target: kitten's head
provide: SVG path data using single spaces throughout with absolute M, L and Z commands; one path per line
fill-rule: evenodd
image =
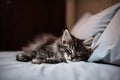
M 65 51 L 64 57 L 66 58 L 67 62 L 72 61 L 76 62 L 77 61 L 86 61 L 89 57 L 91 53 L 91 48 L 89 47 L 90 45 L 86 42 L 90 42 L 86 40 L 79 39 L 70 34 L 70 33 L 67 29 L 63 32 L 62 39 L 62 44 L 64 45 Z

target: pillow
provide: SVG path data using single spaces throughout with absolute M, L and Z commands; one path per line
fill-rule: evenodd
M 114 26 L 116 25 L 115 24 L 119 24 L 120 26 L 119 22 L 117 23 L 113 22 L 115 19 L 112 20 L 112 18 L 114 17 L 116 13 L 120 9 L 120 2 L 106 9 L 101 12 L 94 15 L 84 22 L 83 25 L 75 25 L 74 28 L 76 28 L 76 31 L 72 30 L 71 31 L 72 34 L 77 37 L 81 39 L 85 39 L 91 36 L 95 35 L 95 37 L 93 43 L 95 44 L 93 48 L 94 50 L 93 54 L 91 56 L 88 61 L 91 62 L 97 61 L 101 60 L 107 63 L 115 64 L 119 64 L 120 66 L 120 55 L 119 51 L 120 52 L 118 48 L 120 47 L 119 44 L 120 46 L 119 42 L 120 44 L 119 38 L 120 34 L 119 36 L 119 31 L 116 30 L 120 30 L 120 29 L 116 28 L 117 26 L 113 28 L 113 23 L 114 23 Z M 111 20 L 113 21 L 110 23 Z M 119 15 L 118 19 L 120 17 Z M 112 25 L 111 28 L 110 25 L 111 25 Z M 113 32 L 113 37 L 112 35 Z M 119 21 L 120 21 L 119 19 L 118 22 Z M 104 31 L 105 29 L 105 33 Z M 109 24 L 109 27 L 108 25 Z
M 104 61 L 102 62 L 118 65 L 120 65 L 120 9 L 119 9 L 115 16 L 113 18 L 110 23 L 105 30 L 97 42 L 94 47 L 95 49 L 93 53 L 89 59 L 88 61 L 90 62 L 93 61 Z
M 87 18 L 89 19 L 84 21 L 82 25 L 80 24 L 79 26 L 79 20 L 77 24 L 78 25 L 75 25 L 73 29 L 71 31 L 72 34 L 78 38 L 83 39 L 85 39 L 91 36 L 96 35 L 97 35 L 97 38 L 95 38 L 96 40 L 94 40 L 94 42 L 97 41 L 97 40 L 99 37 L 105 29 L 106 27 L 109 23 L 117 11 L 120 7 L 120 3 L 114 5 L 113 6 L 106 9 L 99 13 L 92 16 L 93 17 Z
M 75 34 L 76 34 L 76 31 L 78 31 L 78 28 L 83 25 L 84 25 L 87 20 L 91 17 L 92 17 L 92 14 L 88 12 L 84 14 L 83 15 L 78 21 L 72 29 L 72 33 Z

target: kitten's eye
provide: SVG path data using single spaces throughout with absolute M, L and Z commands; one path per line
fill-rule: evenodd
M 67 52 L 71 54 L 72 54 L 72 51 L 70 49 L 66 49 Z

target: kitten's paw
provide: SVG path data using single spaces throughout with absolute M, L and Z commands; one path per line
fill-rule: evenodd
M 27 55 L 21 53 L 16 55 L 16 59 L 17 61 L 26 62 L 31 60 L 32 58 Z
M 45 63 L 45 60 L 43 59 L 34 58 L 34 60 L 33 58 L 31 62 L 34 64 L 38 64 Z

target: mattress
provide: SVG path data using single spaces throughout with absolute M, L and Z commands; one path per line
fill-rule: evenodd
M 7 52 L 0 52 L 0 80 L 120 80 L 120 67 L 112 65 L 105 64 L 91 63 L 86 62 L 82 61 L 78 62 L 65 63 L 53 64 L 33 64 L 30 62 L 20 62 L 16 61 L 16 57 L 15 59 L 16 54 L 20 52 L 21 51 L 11 51 Z

